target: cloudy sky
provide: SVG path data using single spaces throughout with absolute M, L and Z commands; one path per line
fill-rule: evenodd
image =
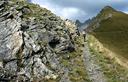
M 94 16 L 105 6 L 111 6 L 116 9 L 124 12 L 128 13 L 128 0 L 32 0 L 33 3 L 39 4 L 39 5 L 48 9 L 51 10 L 51 11 L 59 16 L 64 17 L 62 18 L 67 18 L 73 20 L 79 19 L 80 21 L 84 21 Z

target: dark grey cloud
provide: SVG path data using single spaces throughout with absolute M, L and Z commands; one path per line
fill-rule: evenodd
M 87 20 L 87 19 L 92 17 L 96 15 L 103 7 L 108 5 L 111 6 L 116 9 L 122 11 L 127 12 L 128 10 L 128 0 L 32 0 L 33 3 L 37 3 L 41 5 L 42 7 L 46 7 L 47 8 L 56 14 L 62 17 L 67 18 L 74 20 L 78 19 L 82 21 Z

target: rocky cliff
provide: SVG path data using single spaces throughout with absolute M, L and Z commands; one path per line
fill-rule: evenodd
M 22 1 L 10 0 L 3 0 L 1 1 L 0 2 L 0 81 L 7 82 L 17 82 L 15 81 L 22 82 L 39 82 L 39 81 L 43 82 L 47 82 L 48 79 L 57 80 L 54 82 L 60 81 L 64 82 L 68 82 L 69 81 L 64 81 L 62 80 L 66 80 L 64 75 L 68 72 L 69 69 L 66 69 L 62 64 L 63 56 L 69 59 L 70 61 L 70 56 L 69 54 L 75 51 L 76 44 L 73 35 L 75 35 L 75 30 L 71 34 L 69 27 L 70 29 L 71 25 L 67 25 L 66 21 L 61 19 L 52 13 L 48 10 L 44 8 L 42 8 L 37 5 L 36 5 Z M 74 27 L 73 29 L 75 29 L 75 26 Z

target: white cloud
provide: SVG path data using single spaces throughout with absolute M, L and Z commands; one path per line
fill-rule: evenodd
M 128 11 L 124 11 L 124 13 L 128 14 Z
M 78 8 L 72 7 L 62 7 L 58 5 L 51 5 L 53 4 L 46 2 L 48 1 L 43 0 L 45 1 L 42 3 L 38 2 L 41 0 L 34 0 L 31 2 L 36 3 L 41 5 L 39 6 L 49 9 L 47 10 L 51 10 L 51 11 L 59 16 L 63 17 L 62 18 L 75 20 L 79 18 L 78 14 L 79 15 L 83 15 L 81 16 L 85 15 L 84 16 L 88 15 L 85 13 L 86 12 Z
M 76 8 L 63 8 L 60 14 L 64 17 L 69 18 L 67 17 L 72 17 L 74 15 L 78 14 L 80 10 Z
M 74 20 L 78 19 L 82 21 L 84 21 L 91 17 L 95 16 L 103 7 L 109 5 L 117 9 L 122 11 L 127 12 L 127 10 L 126 10 L 128 7 L 128 0 L 95 0 L 97 1 L 91 0 L 32 0 L 33 3 L 36 3 L 41 5 L 41 6 L 46 8 L 50 10 L 54 13 L 58 15 L 59 16 L 70 19 Z
M 79 16 L 76 15 L 85 15 L 86 17 L 86 13 L 83 11 L 77 8 L 69 7 L 65 8 L 62 8 L 59 13 L 56 13 L 59 15 L 65 18 L 75 19 Z

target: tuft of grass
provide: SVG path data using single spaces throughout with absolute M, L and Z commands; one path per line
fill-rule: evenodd
M 98 63 L 102 70 L 104 74 L 107 78 L 108 82 L 128 82 L 128 70 L 124 67 L 117 63 L 114 58 L 112 58 L 108 57 L 106 53 L 105 52 L 101 52 L 95 49 L 96 46 L 91 46 L 90 44 L 90 51 L 95 59 L 96 61 L 96 63 Z M 91 41 L 92 44 L 92 42 L 95 43 L 95 42 L 94 38 L 90 38 L 90 36 L 88 41 L 89 45 Z
M 86 70 L 83 63 L 82 58 L 78 58 L 80 59 L 75 59 L 74 62 L 75 64 L 76 62 L 75 67 L 73 63 L 72 68 L 72 69 L 69 74 L 70 80 L 73 82 L 91 82 L 86 72 Z M 77 66 L 76 67 L 76 65 L 77 65 Z

